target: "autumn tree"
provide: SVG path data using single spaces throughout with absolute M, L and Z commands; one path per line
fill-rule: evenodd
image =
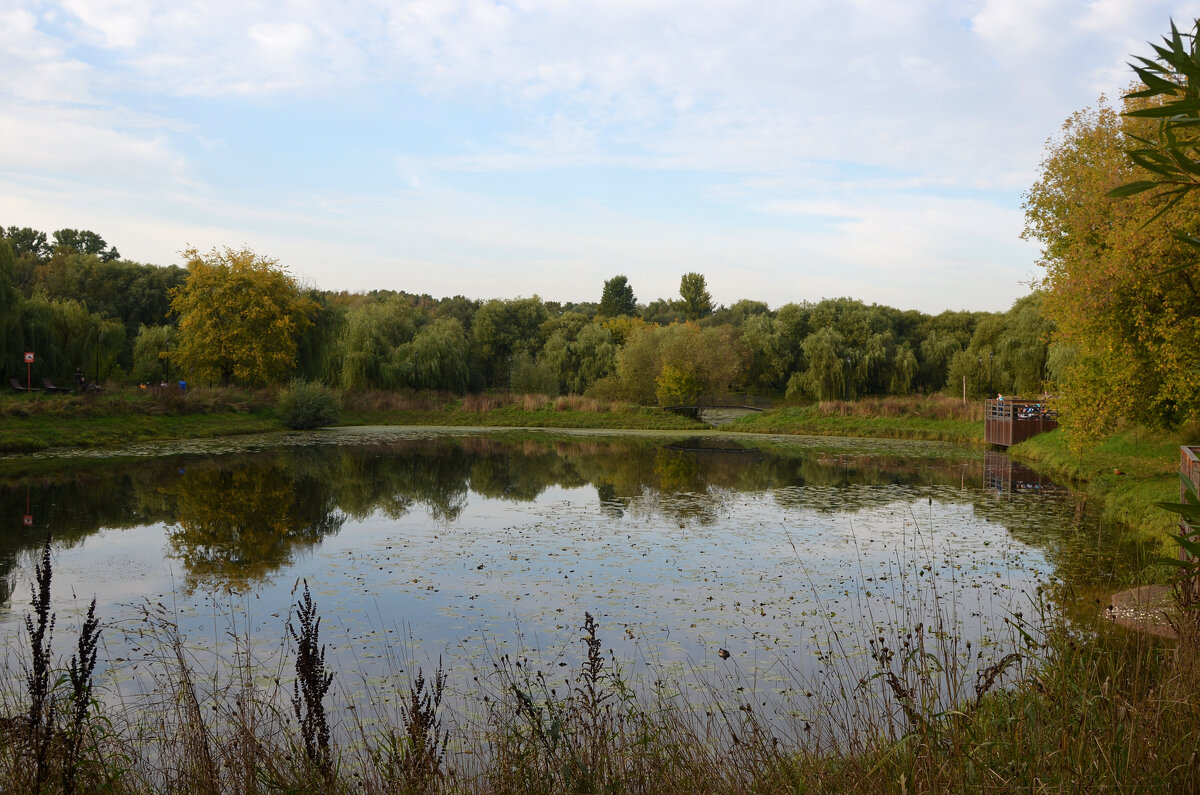
M 1148 140 L 1156 134 L 1151 119 L 1119 115 L 1102 99 L 1095 108 L 1078 111 L 1065 122 L 1061 136 L 1049 143 L 1038 180 L 1026 194 L 1026 237 L 1042 242 L 1042 265 L 1045 269 L 1043 311 L 1058 326 L 1053 338 L 1056 349 L 1072 353 L 1055 363 L 1064 426 L 1075 450 L 1097 440 L 1122 419 L 1160 427 L 1195 417 L 1200 409 L 1200 384 L 1193 375 L 1200 364 L 1200 349 L 1194 344 L 1200 333 L 1200 251 L 1170 232 L 1195 237 L 1200 231 L 1200 195 L 1181 193 L 1167 206 L 1145 192 L 1117 201 L 1108 196 L 1117 187 L 1146 181 L 1151 174 L 1125 154 L 1127 136 Z M 1153 101 L 1135 93 L 1125 99 L 1125 110 L 1134 112 Z
M 182 287 L 172 290 L 171 310 L 178 318 L 178 344 L 173 360 L 182 375 L 203 381 L 254 386 L 281 383 L 295 370 L 298 334 L 309 325 L 314 303 L 303 295 L 293 278 L 274 259 L 258 255 L 248 249 L 223 248 L 203 254 L 192 248 L 183 253 L 189 273 Z

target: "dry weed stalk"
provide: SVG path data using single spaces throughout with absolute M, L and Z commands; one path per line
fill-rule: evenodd
M 288 633 L 297 646 L 295 668 L 297 677 L 292 698 L 293 713 L 299 723 L 306 758 L 326 778 L 332 777 L 332 761 L 330 749 L 330 728 L 323 700 L 331 685 L 333 674 L 325 669 L 325 648 L 319 641 L 320 620 L 305 579 L 302 596 L 296 604 L 296 616 L 299 623 L 299 632 L 289 619 L 287 626 Z

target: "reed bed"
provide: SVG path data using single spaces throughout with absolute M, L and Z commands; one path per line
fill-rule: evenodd
M 397 392 L 382 390 L 343 391 L 341 397 L 343 405 L 349 411 L 364 413 L 418 411 L 439 411 L 454 403 L 458 398 L 448 393 L 432 392 Z
M 919 417 L 929 419 L 946 420 L 983 421 L 983 403 L 978 400 L 971 400 L 964 404 L 961 399 L 941 394 L 925 395 L 872 397 L 865 397 L 852 401 L 822 401 L 817 404 L 818 412 L 825 416 L 876 417 Z

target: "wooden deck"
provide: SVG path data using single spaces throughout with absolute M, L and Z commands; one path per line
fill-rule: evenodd
M 985 441 L 990 444 L 1006 447 L 1019 443 L 1040 433 L 1052 430 L 1058 426 L 1056 416 L 1044 403 L 1036 401 L 1002 399 L 985 400 Z
M 1180 473 L 1194 484 L 1200 492 L 1200 447 L 1194 446 L 1180 446 Z M 1181 481 L 1180 486 L 1180 501 L 1185 502 L 1185 486 Z

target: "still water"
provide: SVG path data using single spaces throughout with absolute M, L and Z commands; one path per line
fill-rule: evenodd
M 1121 546 L 1119 529 L 1099 527 L 1079 497 L 996 454 L 933 443 L 676 434 L 356 428 L 138 447 L 103 454 L 0 458 L 0 638 L 18 649 L 34 563 L 48 531 L 53 540 L 55 610 L 68 639 L 92 596 L 105 625 L 102 668 L 111 681 L 129 690 L 147 686 L 136 667 L 150 652 L 140 636 L 147 612 L 177 624 L 200 668 L 227 658 L 231 642 L 279 652 L 299 581 L 306 581 L 321 614 L 330 663 L 343 680 L 365 681 L 444 659 L 459 687 L 502 654 L 575 665 L 585 610 L 596 618 L 603 643 L 633 675 L 642 670 L 730 674 L 783 694 L 805 677 L 827 675 L 821 653 L 836 646 L 856 671 L 867 665 L 861 638 L 941 617 L 960 637 L 985 650 L 1009 630 L 1007 620 L 1033 621 L 1039 585 L 1087 587 L 1121 577 L 1120 562 L 1135 557 Z

